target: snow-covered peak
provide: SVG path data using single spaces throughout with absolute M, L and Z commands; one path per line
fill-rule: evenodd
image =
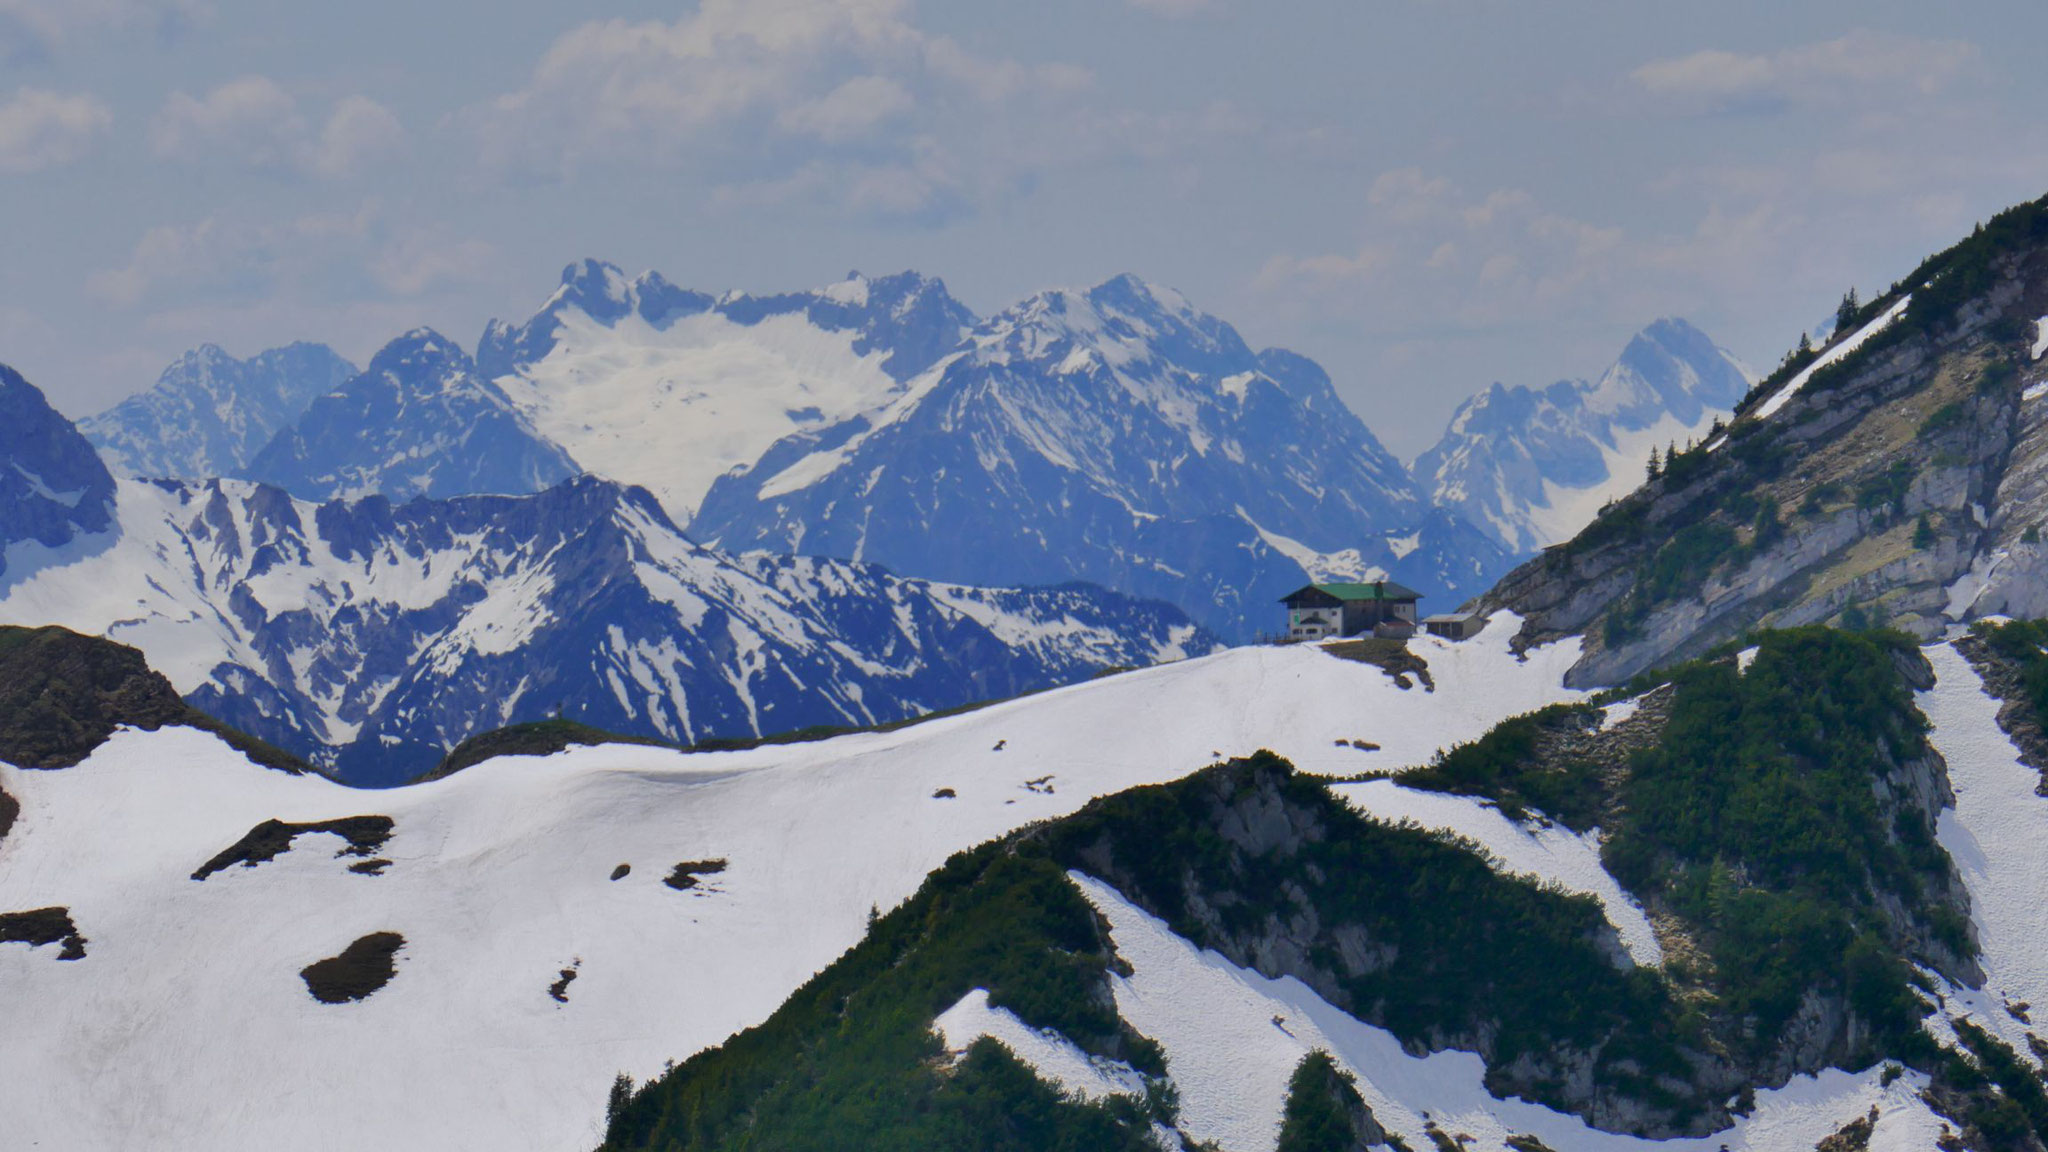
M 618 266 L 608 262 L 587 258 L 564 267 L 560 287 L 544 307 L 543 312 L 558 305 L 574 306 L 601 323 L 616 320 L 631 311 L 633 303 L 632 285 Z
M 822 289 L 820 295 L 833 302 L 854 308 L 862 308 L 868 305 L 870 282 L 857 271 L 849 273 L 846 279 Z
M 1415 477 L 1436 502 L 1483 529 L 1511 553 L 1525 554 L 1576 534 L 1607 503 L 1639 485 L 1649 450 L 1705 436 L 1715 418 L 1725 417 L 1749 387 L 1748 368 L 1694 326 L 1679 318 L 1662 318 L 1633 336 L 1617 359 L 1596 381 L 1562 380 L 1540 388 L 1494 384 L 1457 408 L 1442 439 L 1414 462 Z
M 1194 307 L 1182 294 L 1125 273 L 1087 290 L 1061 288 L 1040 292 L 999 313 L 977 329 L 974 338 L 983 355 L 998 359 L 1067 364 L 1070 368 L 1091 360 L 1114 366 L 1153 361 L 1170 364 L 1185 371 L 1220 378 L 1244 369 L 1255 356 L 1231 325 Z
M 323 500 L 381 494 L 397 499 L 479 493 L 521 494 L 539 491 L 581 471 L 563 451 L 540 438 L 500 388 L 480 376 L 472 359 L 458 344 L 428 327 L 411 330 L 379 350 L 366 370 L 310 404 L 299 419 L 281 431 L 238 474 L 281 487 L 304 499 Z
M 1645 427 L 1670 414 L 1688 426 L 1697 423 L 1703 411 L 1727 413 L 1746 392 L 1752 375 L 1742 363 L 1698 329 L 1680 318 L 1660 318 L 1633 337 L 1617 360 L 1586 394 L 1586 411 L 1611 418 L 1630 429 Z
M 419 327 L 411 330 L 388 343 L 373 356 L 367 372 L 389 376 L 410 370 L 427 370 L 439 372 L 471 372 L 474 363 L 461 346 L 429 327 Z

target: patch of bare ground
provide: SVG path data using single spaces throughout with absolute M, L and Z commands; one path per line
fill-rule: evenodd
M 569 986 L 577 977 L 581 962 L 580 958 L 575 958 L 570 967 L 559 970 L 558 979 L 551 983 L 547 990 L 547 994 L 558 1003 L 566 1004 L 568 1000 L 567 990 Z
M 678 862 L 662 883 L 681 892 L 698 886 L 702 877 L 726 871 L 728 862 L 723 858 L 698 861 Z
M 1816 1145 L 1816 1152 L 1866 1152 L 1881 1113 L 1876 1106 L 1872 1106 L 1866 1115 L 1851 1121 Z
M 405 944 L 404 938 L 397 932 L 383 931 L 365 935 L 347 946 L 339 955 L 317 961 L 301 970 L 301 975 L 314 998 L 322 1003 L 337 1004 L 362 1000 L 384 987 L 396 974 L 395 955 Z
M 1373 665 L 1382 669 L 1400 688 L 1412 687 L 1411 675 L 1429 691 L 1434 691 L 1434 683 L 1425 660 L 1408 649 L 1406 640 L 1380 637 L 1362 637 L 1320 645 L 1320 651 L 1337 658 Z
M 19 803 L 3 790 L 0 790 L 0 842 L 4 840 L 19 815 L 20 809 Z
M 71 961 L 85 958 L 87 939 L 80 935 L 66 907 L 49 907 L 32 911 L 0 914 L 0 943 L 24 943 L 33 948 L 49 944 L 61 944 L 58 960 Z
M 263 822 L 200 867 L 190 877 L 197 882 L 237 864 L 250 867 L 272 860 L 290 849 L 296 837 L 311 833 L 330 833 L 341 837 L 348 843 L 335 857 L 372 857 L 388 841 L 394 830 L 394 821 L 389 816 L 367 815 L 314 823 L 288 824 L 274 819 Z M 367 860 L 350 868 L 352 872 L 375 875 L 390 865 L 389 861 Z

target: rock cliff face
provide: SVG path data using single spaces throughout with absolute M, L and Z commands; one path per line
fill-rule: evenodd
M 1855 626 L 1890 625 L 1929 639 L 1951 622 L 1985 614 L 2048 612 L 2048 553 L 2038 526 L 2048 515 L 2048 363 L 2039 359 L 2048 301 L 2048 201 L 2013 208 L 1958 246 L 1929 260 L 1808 362 L 1794 358 L 1752 392 L 1726 433 L 1679 457 L 1575 537 L 1513 571 L 1485 599 L 1484 608 L 1509 608 L 1524 617 L 1523 644 L 1583 632 L 1587 653 L 1570 678 L 1577 685 L 1617 683 L 1644 669 L 1692 656 L 1752 628 L 1826 622 Z

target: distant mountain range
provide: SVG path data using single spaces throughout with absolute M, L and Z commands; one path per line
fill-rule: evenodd
M 1214 650 L 1219 643 L 1176 609 L 1077 584 L 1058 588 L 972 588 L 899 578 L 869 564 L 761 555 L 726 556 L 687 541 L 646 491 L 584 476 L 529 496 L 392 502 L 383 495 L 314 505 L 252 481 L 114 481 L 84 439 L 19 375 L 3 373 L 0 390 L 0 524 L 13 540 L 0 581 L 0 622 L 63 625 L 140 647 L 194 705 L 362 784 L 394 784 L 432 767 L 450 747 L 480 730 L 560 714 L 610 730 L 690 743 L 828 725 L 865 726 Z
M 1444 438 L 1409 469 L 1387 451 L 1312 361 L 1281 349 L 1252 350 L 1231 326 L 1168 290 L 1125 275 L 1084 291 L 1047 291 L 981 320 L 936 280 L 911 272 L 780 295 L 708 294 L 588 259 L 565 268 L 559 288 L 525 322 L 488 324 L 473 356 L 431 329 L 406 333 L 346 380 L 302 346 L 261 355 L 235 371 L 217 349 L 189 355 L 155 390 L 88 423 L 122 471 L 203 478 L 169 463 L 183 444 L 218 441 L 247 406 L 277 431 L 261 449 L 209 449 L 201 458 L 308 501 L 533 493 L 584 473 L 646 488 L 691 537 L 727 551 L 759 550 L 860 560 L 925 579 L 1007 586 L 1083 580 L 1174 603 L 1226 640 L 1245 641 L 1272 629 L 1272 602 L 1305 581 L 1392 578 L 1425 591 L 1425 611 L 1455 608 L 1535 549 L 1568 535 L 1638 480 L 1651 444 L 1699 435 L 1747 386 L 1742 367 L 1683 320 L 1657 321 L 1596 383 L 1562 382 L 1542 391 L 1496 386 L 1461 407 Z M 277 381 L 278 364 L 301 366 L 290 386 Z M 310 397 L 280 417 L 283 395 Z
M 357 374 L 356 367 L 322 344 L 297 343 L 238 361 L 217 345 L 205 344 L 167 367 L 155 386 L 78 425 L 114 470 L 124 475 L 195 480 L 237 474 L 283 429 L 300 419 L 310 404 Z

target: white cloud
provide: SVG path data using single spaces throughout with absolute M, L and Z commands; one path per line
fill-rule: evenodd
M 27 173 L 62 166 L 83 157 L 94 139 L 106 130 L 113 120 L 110 110 L 96 98 L 81 94 L 68 95 L 39 89 L 23 88 L 0 106 L 0 172 Z
M 187 225 L 167 225 L 150 228 L 136 244 L 125 264 L 89 276 L 86 287 L 92 296 L 120 306 L 195 305 L 208 301 L 252 303 L 275 297 L 301 301 L 383 300 L 418 297 L 450 285 L 483 283 L 496 251 L 484 242 L 452 239 L 439 230 L 393 225 L 374 201 L 349 212 L 308 214 L 285 220 L 261 221 L 215 216 Z
M 1857 29 L 1837 39 L 1761 54 L 1745 54 L 1712 49 L 1646 63 L 1629 73 L 1629 82 L 1643 92 L 1689 110 L 1712 112 L 1778 110 L 1803 102 L 1852 102 L 1938 93 L 1967 73 L 1980 51 L 1968 42 L 1927 40 Z
M 221 152 L 253 167 L 284 167 L 295 163 L 308 131 L 294 98 L 271 78 L 251 75 L 225 83 L 199 98 L 180 91 L 170 94 L 151 126 L 151 145 L 159 157 L 198 160 Z
M 200 164 L 222 156 L 252 168 L 284 170 L 331 177 L 353 175 L 371 158 L 396 146 L 405 134 L 395 115 L 382 105 L 356 94 L 339 101 L 317 134 L 301 113 L 298 99 L 269 77 L 251 75 L 224 83 L 199 98 L 176 91 L 166 101 L 152 123 L 151 144 L 158 157 Z
M 338 102 L 310 153 L 311 168 L 325 176 L 345 176 L 357 173 L 371 160 L 398 147 L 405 137 L 404 129 L 395 114 L 380 104 L 361 95 L 351 95 Z
M 0 54 L 49 53 L 107 34 L 171 35 L 212 18 L 212 5 L 202 0 L 0 0 Z
M 1380 174 L 1368 191 L 1362 241 L 1346 251 L 1305 255 L 1279 254 L 1268 259 L 1253 281 L 1258 291 L 1338 314 L 1368 315 L 1376 328 L 1399 328 L 1414 325 L 1484 327 L 1519 321 L 1548 310 L 1583 306 L 1582 295 L 1612 277 L 1625 255 L 1622 231 L 1547 210 L 1526 190 L 1498 189 L 1479 197 L 1466 194 L 1448 179 L 1410 167 Z
M 1065 65 L 1031 65 L 977 56 L 947 38 L 930 35 L 911 22 L 911 0 L 705 0 L 696 11 L 673 22 L 595 21 L 570 30 L 547 50 L 524 86 L 467 111 L 487 164 L 500 171 L 531 177 L 564 177 L 596 162 L 667 166 L 725 145 L 752 163 L 775 163 L 773 140 L 799 138 L 826 146 L 887 146 L 907 154 L 932 119 L 953 115 L 962 96 L 986 106 L 1036 92 L 1065 93 L 1088 83 L 1086 71 Z M 797 172 L 817 162 L 814 154 L 783 160 Z M 877 141 L 878 130 L 891 125 L 898 135 Z
M 887 77 L 868 75 L 851 79 L 821 98 L 786 108 L 776 120 L 785 131 L 815 136 L 828 141 L 843 140 L 863 134 L 909 111 L 914 101 L 901 84 Z
M 889 221 L 935 224 L 957 217 L 969 205 L 971 193 L 959 175 L 957 162 L 933 139 L 917 140 L 908 157 L 880 163 L 853 160 L 814 160 L 787 177 L 721 187 L 714 195 L 715 202 L 725 206 L 804 203 L 825 205 L 843 216 Z

